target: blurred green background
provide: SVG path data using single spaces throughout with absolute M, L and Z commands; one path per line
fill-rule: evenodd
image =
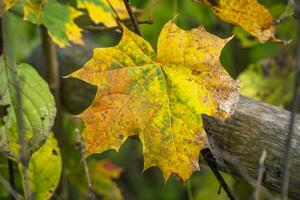
M 295 54 L 298 29 L 296 22 L 291 16 L 278 26 L 277 38 L 288 40 L 292 39 L 292 43 L 286 46 L 269 42 L 262 44 L 242 29 L 222 21 L 214 15 L 207 6 L 187 0 L 135 0 L 131 2 L 135 8 L 140 20 L 152 19 L 153 23 L 140 25 L 143 37 L 156 49 L 157 40 L 161 29 L 168 20 L 175 18 L 178 26 L 184 29 L 191 29 L 203 24 L 208 31 L 224 38 L 235 35 L 234 39 L 224 48 L 221 57 L 221 62 L 230 75 L 241 81 L 241 94 L 275 105 L 288 109 L 293 93 L 295 66 Z M 209 168 L 205 165 L 201 165 L 201 171 L 193 174 L 187 184 L 183 185 L 175 177 L 171 178 L 165 183 L 160 170 L 155 167 L 142 172 L 143 165 L 142 146 L 137 136 L 128 139 L 119 152 L 111 151 L 93 155 L 88 158 L 89 166 L 104 159 L 109 159 L 114 167 L 120 166 L 121 170 L 120 175 L 101 174 L 96 171 L 92 175 L 95 188 L 104 199 L 130 199 L 151 200 L 155 199 L 170 200 L 184 199 L 197 200 L 218 200 L 227 199 L 225 191 L 218 192 L 220 185 Z M 63 141 L 62 152 L 64 167 L 64 173 L 60 187 L 53 199 L 88 199 L 88 191 L 80 158 L 80 153 L 75 147 L 75 128 L 82 129 L 82 123 L 71 116 L 82 112 L 91 102 L 95 94 L 96 88 L 80 81 L 72 79 L 62 79 L 63 127 L 62 135 Z M 41 44 L 41 32 L 39 27 L 24 21 L 17 15 L 12 13 L 10 17 L 14 44 L 14 51 L 18 63 L 23 62 L 31 63 L 44 76 L 45 66 Z M 117 44 L 121 35 L 120 31 L 97 31 L 89 32 L 84 32 L 85 46 L 72 45 L 64 49 L 58 49 L 58 54 L 61 76 L 65 75 L 81 67 L 91 56 L 93 48 L 111 46 Z M 235 179 L 224 173 L 222 174 L 238 198 L 243 200 L 253 198 L 253 189 L 246 181 Z M 268 8 L 275 19 L 281 16 L 287 4 L 287 0 L 261 0 L 260 2 Z M 0 171 L 7 179 L 7 160 L 0 154 Z M 8 192 L 0 184 L 0 199 L 10 199 Z M 77 20 L 83 27 L 90 22 L 86 14 Z M 21 191 L 19 174 L 17 174 L 17 189 Z M 111 176 L 114 181 L 108 181 Z

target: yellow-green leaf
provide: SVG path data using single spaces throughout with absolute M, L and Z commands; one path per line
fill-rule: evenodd
M 19 136 L 17 126 L 16 112 L 20 112 L 23 116 L 24 120 L 25 133 L 26 141 L 28 145 L 28 151 L 32 153 L 39 149 L 45 141 L 50 133 L 56 113 L 55 102 L 48 85 L 39 75 L 35 69 L 29 65 L 25 64 L 20 64 L 17 68 L 17 72 L 12 71 L 13 69 L 5 63 L 3 57 L 0 57 L 0 106 L 6 107 L 7 115 L 0 117 L 0 121 L 4 121 L 4 124 L 0 124 L 0 150 L 3 154 L 16 160 L 20 160 L 20 149 Z M 15 75 L 20 84 L 22 104 L 22 111 L 16 111 L 16 90 L 13 79 Z
M 92 59 L 81 69 L 72 74 L 72 76 L 98 86 L 96 97 L 89 108 L 79 115 L 85 122 L 85 127 L 83 135 L 87 150 L 87 154 L 102 152 L 108 149 L 114 149 L 118 150 L 127 137 L 138 134 L 143 144 L 144 164 L 145 169 L 155 165 L 160 167 L 166 180 L 173 173 L 186 182 L 194 170 L 199 170 L 198 160 L 199 152 L 206 142 L 206 136 L 202 122 L 202 113 L 224 119 L 232 113 L 239 96 L 236 82 L 227 74 L 220 64 L 219 57 L 223 47 L 230 39 L 221 39 L 207 32 L 201 27 L 187 31 L 180 29 L 172 22 L 168 22 L 164 27 L 158 40 L 157 55 L 147 41 L 123 27 L 123 36 L 118 46 L 107 48 L 96 48 Z
M 60 47 L 64 47 L 69 44 L 69 41 L 79 44 L 83 44 L 81 30 L 79 26 L 74 22 L 74 19 L 80 16 L 81 12 L 70 6 L 64 5 L 59 3 L 55 0 L 45 0 L 33 1 L 34 3 L 30 0 L 26 0 L 24 7 L 24 15 L 25 13 L 24 19 L 36 24 L 40 25 L 40 24 L 44 25 L 47 29 L 49 34 L 52 38 L 54 42 L 58 44 Z
M 93 21 L 93 22 L 97 24 L 102 23 L 107 27 L 110 27 L 117 26 L 117 22 L 116 20 L 117 18 L 116 13 L 121 20 L 125 19 L 129 17 L 125 6 L 123 2 L 123 0 L 77 0 L 77 4 L 78 8 L 87 9 L 88 12 L 90 17 Z M 111 7 L 112 5 L 113 9 Z
M 207 0 L 193 0 L 195 1 L 199 1 L 204 3 L 208 5 L 214 12 L 218 16 L 223 20 L 230 23 L 235 24 L 240 26 L 254 36 L 259 39 L 260 42 L 265 42 L 271 39 L 276 40 L 274 35 L 276 27 L 274 21 L 273 23 L 273 18 L 268 10 L 256 0 L 213 0 L 215 1 Z
M 62 169 L 62 164 L 60 151 L 57 145 L 57 142 L 52 133 L 42 147 L 31 156 L 29 164 L 29 170 L 30 186 L 35 200 L 45 200 L 50 199 L 54 192 L 59 182 Z M 23 168 L 22 164 L 19 161 L 18 164 L 21 173 Z
M 239 75 L 238 79 L 240 80 L 241 84 L 241 94 L 252 98 L 258 100 L 271 104 L 275 105 L 280 106 L 288 105 L 291 101 L 293 97 L 295 73 L 295 71 L 292 67 L 288 66 L 279 66 L 272 60 L 263 65 L 261 64 L 253 64 L 247 67 L 247 69 Z M 288 60 L 288 58 L 285 59 Z
M 0 0 L 0 17 L 14 5 L 17 1 L 18 0 Z

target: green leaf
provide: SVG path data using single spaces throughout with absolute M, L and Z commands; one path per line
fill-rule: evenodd
M 15 76 L 20 85 L 22 104 L 22 110 L 17 112 L 23 113 L 25 132 L 25 136 L 29 152 L 33 153 L 39 149 L 49 136 L 52 125 L 53 125 L 56 112 L 55 102 L 47 84 L 31 66 L 27 64 L 20 64 L 17 68 L 17 72 L 12 71 L 12 69 L 5 64 L 2 56 L 0 59 L 0 106 L 2 106 L 6 109 L 7 113 L 5 116 L 0 116 L 0 151 L 5 155 L 19 161 L 20 148 L 19 135 L 17 130 L 16 115 L 15 116 L 16 108 L 16 89 L 13 80 L 13 76 Z
M 60 47 L 64 47 L 69 44 L 69 41 L 79 44 L 83 44 L 82 38 L 81 29 L 75 24 L 74 19 L 80 16 L 81 12 L 72 7 L 58 3 L 56 0 L 40 0 L 33 4 L 31 0 L 26 0 L 24 6 L 24 19 L 36 24 L 40 25 L 44 25 L 47 29 L 49 34 L 54 42 L 58 44 Z
M 62 164 L 60 151 L 57 145 L 57 142 L 52 133 L 48 138 L 44 145 L 36 152 L 32 156 L 29 163 L 29 171 L 30 183 L 35 200 L 42 200 L 49 199 L 52 195 L 59 182 L 62 169 Z M 19 161 L 18 165 L 21 172 L 23 167 Z
M 279 106 L 283 106 L 287 105 L 291 102 L 293 95 L 294 87 L 293 82 L 294 84 L 295 71 L 292 67 L 288 66 L 280 66 L 272 60 L 270 62 L 263 65 L 261 64 L 254 64 L 249 66 L 244 72 L 240 74 L 239 79 L 241 82 L 240 86 L 241 94 L 252 98 L 258 100 L 271 104 Z

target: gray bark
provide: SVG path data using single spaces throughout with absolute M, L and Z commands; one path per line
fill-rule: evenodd
M 225 162 L 218 162 L 220 168 L 227 171 L 233 175 L 244 178 L 248 175 L 254 179 L 258 176 L 259 170 L 259 159 L 262 153 L 263 149 L 267 150 L 267 156 L 265 161 L 266 173 L 262 184 L 267 188 L 273 191 L 280 192 L 282 176 L 283 162 L 284 151 L 289 128 L 290 112 L 280 108 L 256 101 L 250 99 L 245 97 L 241 97 L 234 113 L 231 117 L 224 122 L 222 122 L 210 117 L 204 117 L 204 126 L 209 136 L 209 140 L 213 151 L 217 158 L 222 158 Z M 293 154 L 291 160 L 289 196 L 293 199 L 300 199 L 300 115 L 296 115 L 295 134 L 292 143 L 292 150 Z

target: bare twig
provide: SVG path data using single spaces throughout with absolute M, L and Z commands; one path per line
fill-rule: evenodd
M 265 172 L 265 168 L 264 164 L 267 154 L 266 150 L 264 149 L 262 152 L 262 154 L 259 161 L 259 172 L 257 180 L 256 188 L 255 193 L 255 200 L 259 200 L 260 190 L 261 192 L 261 186 Z
M 201 150 L 201 154 L 202 154 L 205 160 L 212 171 L 219 182 L 229 198 L 229 199 L 234 200 L 236 199 L 233 194 L 233 193 L 219 172 L 216 165 L 215 159 L 210 149 L 208 148 L 206 148 Z
M 13 200 L 19 200 L 23 199 L 22 195 L 19 194 L 11 185 L 1 174 L 0 177 L 0 182 L 9 192 L 13 198 Z
M 112 5 L 110 1 L 111 0 L 106 0 L 106 1 L 109 5 L 111 9 L 112 9 L 116 16 L 117 22 L 120 23 L 121 21 L 121 19 L 119 15 L 118 14 L 118 13 Z
M 134 29 L 135 33 L 141 36 L 141 34 L 140 30 L 138 26 L 138 22 L 136 18 L 137 17 L 135 17 L 130 4 L 131 4 L 130 1 L 131 0 L 123 0 L 123 1 L 125 5 L 129 16 L 131 20 L 134 27 Z
M 77 139 L 76 146 L 78 148 L 81 150 L 81 157 L 84 167 L 85 174 L 88 184 L 89 191 L 90 197 L 92 200 L 96 200 L 96 195 L 93 189 L 89 173 L 89 170 L 87 164 L 85 155 L 86 151 L 85 145 L 82 141 L 79 130 L 77 129 L 75 129 L 76 139 Z
M 286 148 L 283 156 L 284 158 L 284 163 L 283 161 L 284 166 L 283 173 L 282 185 L 281 198 L 282 200 L 286 200 L 288 196 L 289 178 L 289 173 L 291 154 L 291 149 L 293 137 L 295 130 L 294 125 L 297 111 L 299 110 L 300 94 L 300 37 L 299 39 L 300 34 L 298 30 L 298 46 L 296 58 L 297 60 L 297 71 L 295 81 L 295 85 L 293 101 L 292 101 L 290 121 L 289 130 L 286 142 Z M 300 27 L 300 19 L 298 19 L 298 27 Z
M 84 30 L 99 31 L 110 31 L 118 29 L 120 29 L 120 26 L 107 27 L 103 26 L 87 26 L 82 28 L 86 29 Z M 153 22 L 150 18 L 149 20 L 141 21 L 138 22 L 138 24 L 153 24 Z M 133 24 L 131 23 L 126 22 L 122 23 L 125 24 L 127 26 L 133 26 Z
M 157 1 L 153 1 L 151 5 L 150 4 L 147 8 L 143 9 L 138 10 L 140 9 L 138 9 L 134 10 L 138 13 L 140 13 L 140 16 L 139 14 L 138 19 L 142 19 L 146 14 L 150 12 L 151 13 L 150 16 L 152 15 L 153 10 L 161 4 L 164 0 L 155 0 Z
M 17 77 L 17 70 L 13 52 L 11 44 L 12 44 L 10 36 L 12 36 L 9 30 L 9 14 L 6 13 L 2 18 L 3 43 L 4 48 L 3 52 L 4 58 L 4 62 L 7 70 L 5 70 L 8 79 L 12 79 L 12 82 L 14 85 L 16 93 L 11 92 L 12 95 L 16 95 L 15 100 L 15 112 L 17 124 L 17 128 L 19 136 L 20 150 L 20 161 L 23 166 L 22 170 L 24 178 L 24 190 L 25 196 L 28 200 L 33 199 L 30 185 L 29 172 L 29 158 L 28 145 L 26 141 L 25 132 L 25 128 L 23 112 L 22 105 L 23 107 L 22 100 L 21 91 L 22 89 L 19 82 L 22 77 Z M 8 73 L 9 68 L 12 72 Z
M 234 164 L 235 170 L 238 171 L 239 175 L 245 180 L 256 190 L 258 189 L 257 186 L 257 180 L 256 180 L 253 178 L 251 176 L 247 171 L 240 167 L 239 168 L 240 163 L 241 163 L 239 159 L 230 155 L 226 152 L 224 151 L 220 151 L 218 147 L 216 146 L 213 147 L 217 149 L 219 155 L 218 156 L 222 157 L 222 159 L 228 163 Z M 264 187 L 262 186 L 260 186 L 260 191 L 265 195 L 267 199 L 272 200 L 278 200 L 278 198 L 277 198 Z

